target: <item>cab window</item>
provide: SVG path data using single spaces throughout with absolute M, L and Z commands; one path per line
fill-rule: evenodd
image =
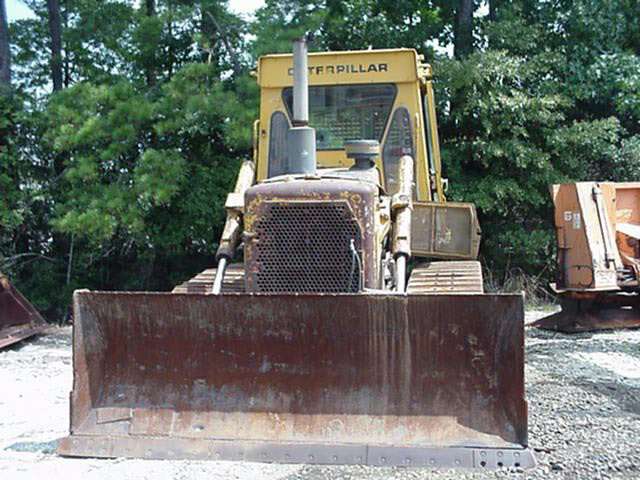
M 316 129 L 316 142 L 318 150 L 334 150 L 343 149 L 345 140 L 369 139 L 381 141 L 385 130 L 396 95 L 396 86 L 392 84 L 369 84 L 360 85 L 313 86 L 309 88 L 309 102 L 310 126 Z M 291 87 L 283 89 L 283 99 L 288 111 L 289 118 L 292 117 L 293 92 Z
M 280 111 L 275 111 L 272 116 L 270 122 L 269 145 L 268 177 L 278 176 L 287 173 L 288 169 L 287 138 L 287 134 L 289 129 L 289 123 L 285 114 Z

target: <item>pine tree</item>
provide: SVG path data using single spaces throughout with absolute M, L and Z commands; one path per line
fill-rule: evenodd
M 0 86 L 10 86 L 11 80 L 11 59 L 10 44 L 8 26 L 6 6 L 5 0 L 0 0 Z
M 51 77 L 54 91 L 60 91 L 63 87 L 63 70 L 62 47 L 62 25 L 60 8 L 60 4 L 59 0 L 47 0 L 49 30 L 50 38 L 51 58 L 50 62 L 51 68 Z

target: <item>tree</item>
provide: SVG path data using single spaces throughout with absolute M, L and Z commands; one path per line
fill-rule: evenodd
M 497 20 L 497 13 L 499 0 L 488 0 L 489 16 L 489 20 L 493 21 Z
M 146 11 L 147 15 L 151 17 L 156 15 L 156 0 L 145 0 L 146 6 Z
M 151 87 L 155 85 L 156 81 L 155 70 L 155 56 L 154 54 L 148 63 L 147 62 L 146 73 L 145 71 L 147 85 Z M 157 16 L 156 7 L 156 0 L 145 0 L 146 6 L 146 15 L 153 20 Z
M 410 0 L 400 2 L 392 0 L 357 0 L 353 1 L 337 0 L 303 1 L 291 0 L 272 0 L 256 12 L 256 21 L 252 26 L 256 39 L 251 46 L 254 57 L 267 53 L 289 52 L 291 48 L 291 41 L 305 32 L 311 33 L 313 37 L 311 48 L 317 50 L 352 50 L 374 48 L 412 47 L 434 56 L 430 42 L 442 33 L 444 26 L 438 9 L 429 2 Z
M 52 100 L 48 113 L 49 129 L 45 136 L 68 159 L 53 223 L 57 231 L 77 237 L 78 254 L 92 259 L 83 263 L 109 270 L 108 288 L 120 288 L 129 285 L 145 288 L 165 289 L 194 272 L 186 272 L 178 259 L 200 258 L 199 269 L 206 265 L 206 259 L 214 250 L 224 216 L 222 202 L 233 181 L 243 150 L 250 148 L 248 143 L 226 141 L 232 134 L 226 131 L 237 127 L 233 118 L 240 103 L 233 92 L 217 79 L 214 65 L 194 64 L 185 67 L 159 89 L 155 97 L 146 96 L 132 83 L 124 80 L 112 86 L 96 86 L 86 83 L 74 85 Z
M 204 44 L 209 45 L 206 61 L 210 63 L 213 53 L 226 55 L 230 60 L 232 66 L 233 72 L 236 76 L 240 74 L 242 69 L 236 50 L 231 42 L 229 33 L 215 17 L 223 13 L 216 1 L 202 1 L 200 6 L 201 10 L 201 33 Z M 221 53 L 220 48 L 215 48 L 216 40 L 220 39 L 225 51 Z M 233 28 L 233 24 L 229 27 Z
M 459 59 L 466 57 L 473 51 L 473 22 L 474 4 L 473 0 L 458 0 L 455 16 L 454 35 L 454 56 Z
M 56 91 L 62 90 L 63 86 L 63 70 L 62 47 L 62 24 L 59 0 L 47 0 L 49 30 L 50 38 L 51 57 L 50 61 L 51 69 L 51 77 L 53 84 L 53 90 Z
M 11 57 L 8 24 L 5 0 L 0 0 L 0 86 L 4 85 L 9 86 L 11 82 Z

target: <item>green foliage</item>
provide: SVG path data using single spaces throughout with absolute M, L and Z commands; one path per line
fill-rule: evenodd
M 359 0 L 355 1 L 333 0 L 313 1 L 277 0 L 267 2 L 256 14 L 256 21 L 251 27 L 256 39 L 253 45 L 253 53 L 257 56 L 267 53 L 290 51 L 292 40 L 307 32 L 313 36 L 312 49 L 321 50 L 352 50 L 373 48 L 413 47 L 430 51 L 429 42 L 440 33 L 443 27 L 439 17 L 439 11 L 427 2 L 413 0 L 391 1 Z
M 49 49 L 46 1 L 34 0 L 28 2 L 36 17 L 12 24 L 16 86 L 27 95 L 25 105 L 8 105 L 2 96 L 0 106 L 3 122 L 12 121 L 0 152 L 1 219 L 2 228 L 0 265 L 48 316 L 58 319 L 64 316 L 72 289 L 84 287 L 143 289 L 165 289 L 211 264 L 224 217 L 223 200 L 232 185 L 240 162 L 251 150 L 251 126 L 257 111 L 255 82 L 247 76 L 243 22 L 228 11 L 224 3 L 213 1 L 157 1 L 157 14 L 150 17 L 145 8 L 132 1 L 75 0 L 62 2 L 64 79 L 67 89 L 49 96 Z
M 637 180 L 640 173 L 640 156 L 637 134 L 638 55 L 624 50 L 623 33 L 608 33 L 605 44 L 601 29 L 614 27 L 613 19 L 606 22 L 580 14 L 594 9 L 603 2 L 584 1 L 553 6 L 542 2 L 527 11 L 516 3 L 503 6 L 497 21 L 481 23 L 489 46 L 461 62 L 446 59 L 436 63 L 437 71 L 445 170 L 452 182 L 451 197 L 474 202 L 478 206 L 483 234 L 482 255 L 488 266 L 500 272 L 509 268 L 518 268 L 536 276 L 542 271 L 552 272 L 555 243 L 548 186 L 554 183 L 581 180 Z M 608 15 L 623 15 L 620 4 L 607 3 Z M 620 43 L 612 42 L 620 34 Z M 603 43 L 594 43 L 597 36 Z
M 20 224 L 23 214 L 19 206 L 20 196 L 20 187 L 19 183 L 20 175 L 18 171 L 19 163 L 16 154 L 15 136 L 16 130 L 16 116 L 20 114 L 21 104 L 13 94 L 0 92 L 0 192 L 3 192 L 0 196 L 0 243 L 6 243 L 10 238 L 10 232 Z
M 576 158 L 555 156 L 551 148 L 550 139 L 565 121 L 564 111 L 570 103 L 564 96 L 542 92 L 538 80 L 546 67 L 534 66 L 521 58 L 510 56 L 504 51 L 489 51 L 475 54 L 463 61 L 445 61 L 440 64 L 439 86 L 443 85 L 442 99 L 452 99 L 451 110 L 442 123 L 445 172 L 452 181 L 451 196 L 455 199 L 473 202 L 477 205 L 484 234 L 483 255 L 492 266 L 505 268 L 512 258 L 517 258 L 519 266 L 529 270 L 546 264 L 550 258 L 552 234 L 548 226 L 549 214 L 548 185 L 562 178 L 563 172 L 575 171 L 580 166 Z
M 134 83 L 123 80 L 110 86 L 97 86 L 87 83 L 77 84 L 54 97 L 47 108 L 49 129 L 45 137 L 66 162 L 54 216 L 51 223 L 56 230 L 84 243 L 87 249 L 107 252 L 113 249 L 126 252 L 148 263 L 147 252 L 152 249 L 154 258 L 172 255 L 208 255 L 214 250 L 222 220 L 222 202 L 233 182 L 242 152 L 234 148 L 235 142 L 226 140 L 235 122 L 230 121 L 236 110 L 235 94 L 213 75 L 214 67 L 204 64 L 186 65 L 152 97 L 139 92 Z M 133 272 L 142 266 L 132 263 Z M 143 284 L 153 279 L 143 277 Z M 175 276 L 187 274 L 177 271 Z

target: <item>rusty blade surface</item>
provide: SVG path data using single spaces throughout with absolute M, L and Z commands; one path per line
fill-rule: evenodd
M 6 347 L 43 331 L 46 326 L 46 322 L 35 309 L 13 285 L 8 280 L 8 279 L 0 274 L 0 348 Z
M 524 396 L 523 307 L 521 295 L 291 295 L 114 293 L 81 291 L 75 293 L 74 354 L 74 384 L 71 400 L 71 436 L 61 443 L 60 452 L 67 455 L 96 456 L 114 455 L 145 456 L 145 449 L 134 445 L 148 445 L 153 458 L 188 457 L 218 442 L 262 442 L 319 446 L 346 445 L 379 448 L 521 448 L 527 444 L 527 414 Z M 158 446 L 168 437 L 189 448 L 157 453 Z

